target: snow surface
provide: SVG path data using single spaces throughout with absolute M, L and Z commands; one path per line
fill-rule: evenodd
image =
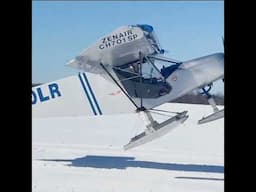
M 220 119 L 213 122 L 201 125 L 197 125 L 197 121 L 212 112 L 210 105 L 175 104 L 169 103 L 158 108 L 179 111 L 188 110 L 189 118 L 185 123 L 171 131 L 166 135 L 149 143 L 127 151 L 123 151 L 123 145 L 129 142 L 130 138 L 143 131 L 142 126 L 142 120 L 138 118 L 138 114 L 132 114 L 112 115 L 92 117 L 78 117 L 32 118 L 32 192 L 39 192 L 117 192 L 122 191 L 126 192 L 136 191 L 151 192 L 155 191 L 159 192 L 171 191 L 180 192 L 217 191 L 219 192 L 224 191 L 224 120 Z

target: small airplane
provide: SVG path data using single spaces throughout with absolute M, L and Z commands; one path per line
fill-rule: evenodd
M 90 73 L 99 75 L 110 81 L 119 87 L 121 91 L 129 100 L 134 107 L 134 112 L 144 114 L 145 127 L 145 131 L 132 138 L 129 143 L 124 146 L 125 150 L 138 146 L 151 141 L 167 133 L 172 129 L 187 120 L 188 116 L 186 111 L 176 113 L 176 115 L 160 123 L 153 118 L 151 113 L 156 112 L 169 112 L 155 109 L 153 108 L 180 97 L 196 89 L 202 89 L 202 94 L 206 95 L 209 103 L 213 109 L 213 113 L 199 120 L 198 124 L 206 123 L 224 117 L 224 109 L 220 110 L 217 107 L 212 95 L 209 92 L 214 81 L 222 79 L 224 83 L 224 53 L 216 53 L 187 61 L 178 61 L 164 56 L 165 50 L 161 48 L 159 42 L 152 26 L 145 24 L 138 24 L 136 25 L 130 25 L 122 26 L 102 38 L 68 63 L 68 66 Z

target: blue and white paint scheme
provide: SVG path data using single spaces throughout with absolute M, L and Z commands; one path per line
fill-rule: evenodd
M 76 116 L 99 116 L 111 114 L 122 113 L 132 113 L 134 110 L 127 98 L 120 92 L 119 88 L 112 83 L 97 75 L 81 72 L 79 74 L 71 76 L 51 82 L 40 85 L 32 88 L 32 114 L 34 118 L 47 117 Z
M 86 96 L 91 107 L 94 114 L 97 115 L 102 115 L 102 112 L 100 108 L 97 100 L 93 91 L 87 78 L 85 73 L 79 73 L 79 79 L 85 92 Z

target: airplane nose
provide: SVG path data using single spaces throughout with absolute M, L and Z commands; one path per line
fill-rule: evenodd
M 218 60 L 221 64 L 222 62 L 224 66 L 224 53 L 218 53 Z
M 221 75 L 224 76 L 224 53 L 217 53 L 215 59 L 216 57 L 217 62 L 216 65 L 217 63 L 216 68 L 220 69 L 219 70 L 219 73 L 223 74 Z
M 214 62 L 217 68 L 222 69 L 220 70 L 224 70 L 224 53 L 217 53 L 213 55 L 212 54 L 213 60 L 216 62 Z

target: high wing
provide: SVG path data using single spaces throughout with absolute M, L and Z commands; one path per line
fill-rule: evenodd
M 139 60 L 139 51 L 145 55 L 150 55 L 160 53 L 162 53 L 162 50 L 157 40 L 152 26 L 148 25 L 125 25 L 127 26 L 122 26 L 116 29 L 109 34 L 101 38 L 92 45 L 87 48 L 80 54 L 69 62 L 67 65 L 69 66 L 86 72 L 100 74 L 105 74 L 105 72 L 102 68 L 100 64 L 102 64 L 107 67 L 112 67 L 121 65 Z

